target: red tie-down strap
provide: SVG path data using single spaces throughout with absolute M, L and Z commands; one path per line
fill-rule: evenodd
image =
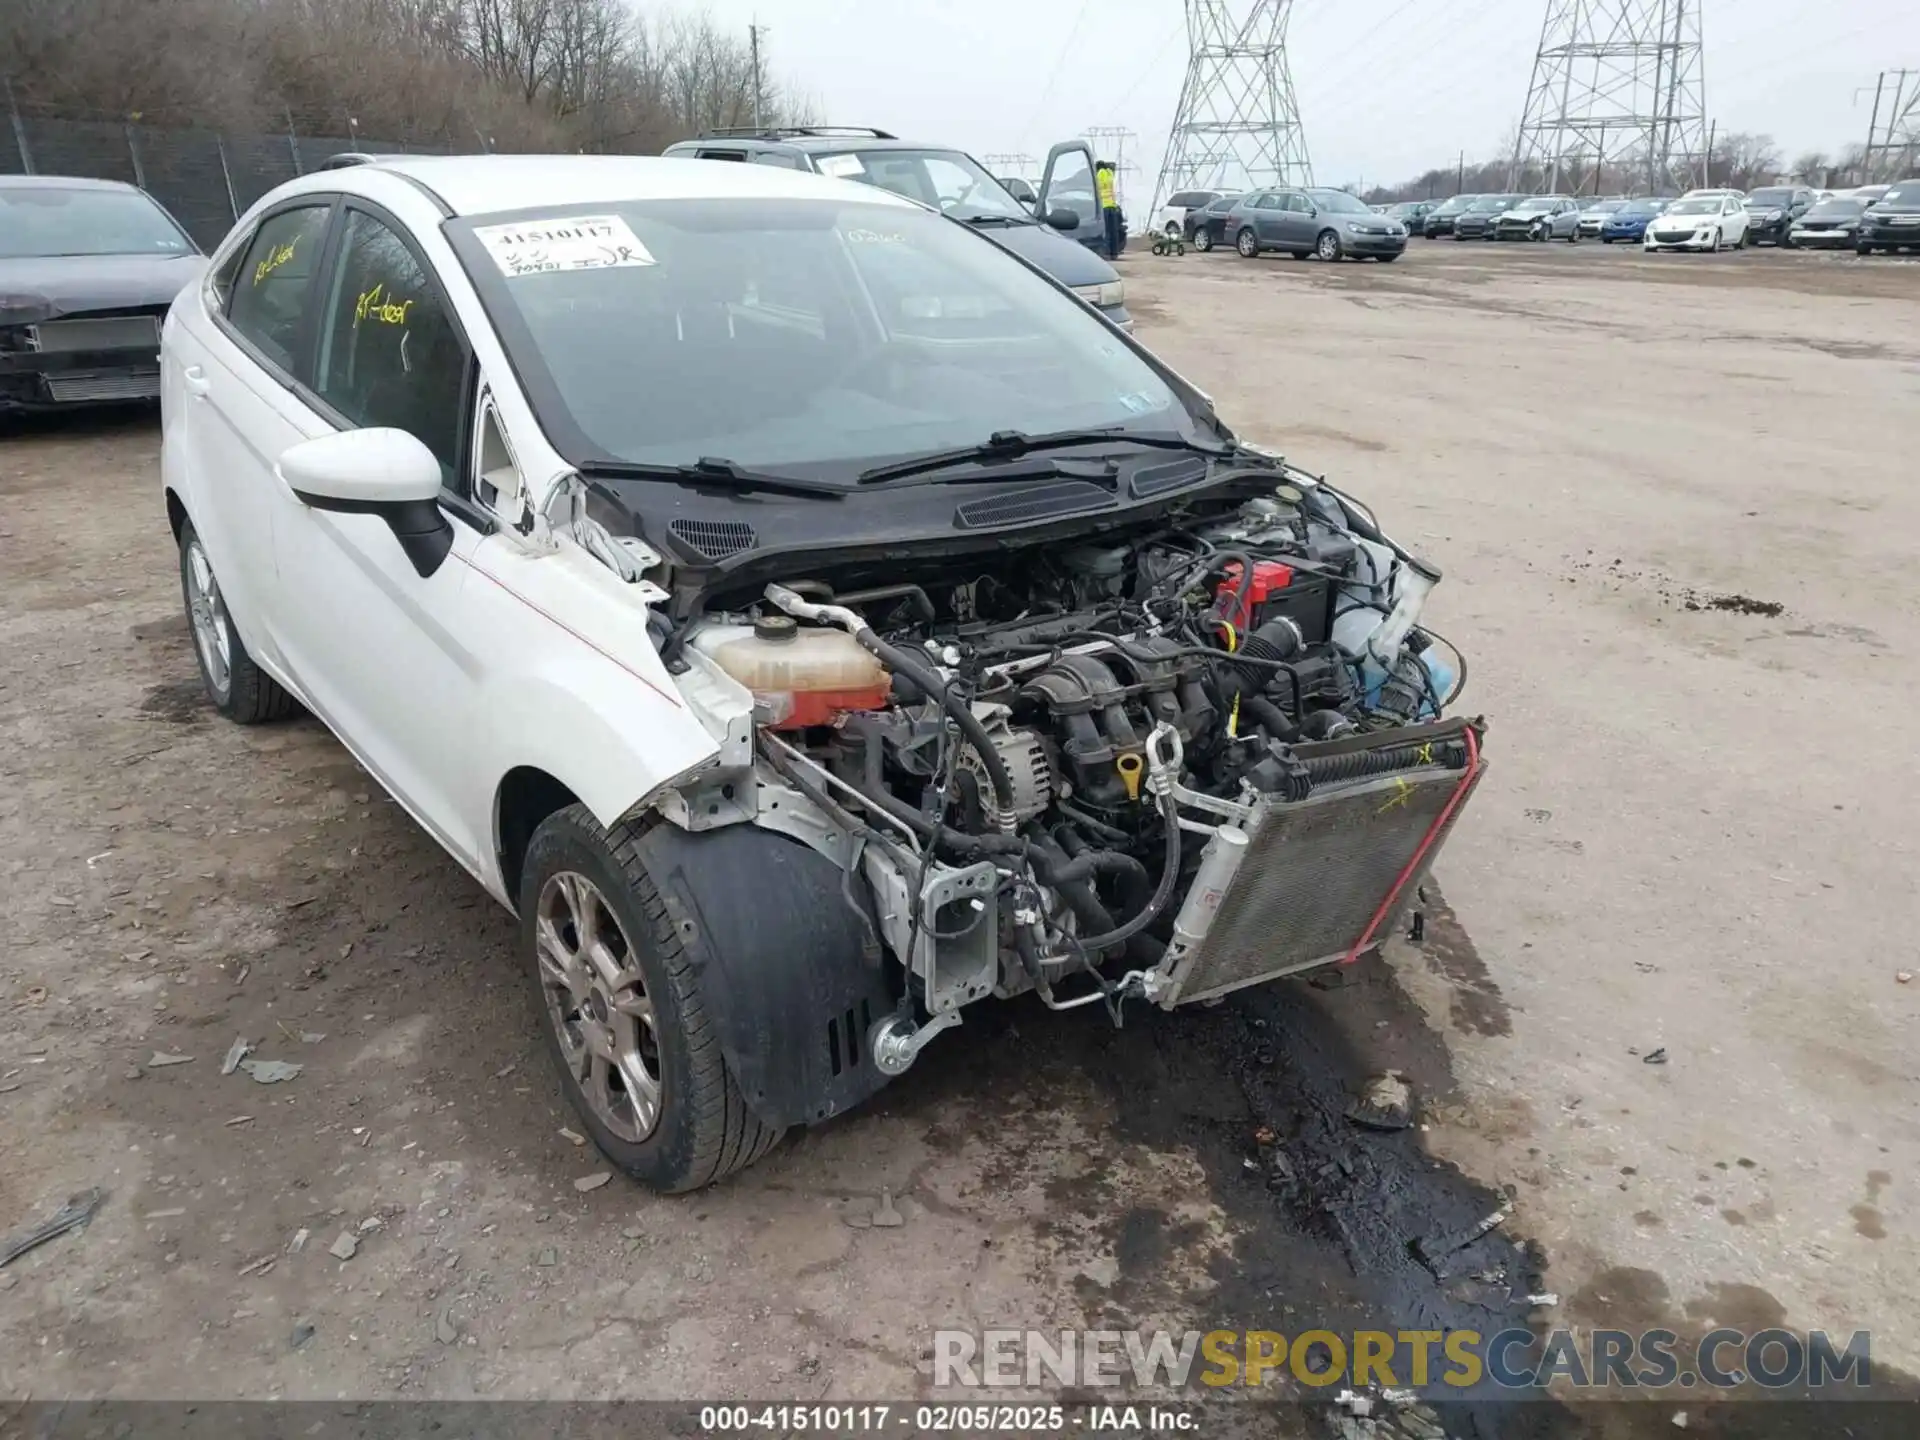
M 1413 856 L 1398 876 L 1362 934 L 1339 963 L 1352 964 L 1370 944 L 1406 886 L 1419 869 L 1428 853 L 1464 798 L 1476 775 L 1479 761 L 1477 733 L 1471 724 L 1463 732 L 1467 753 L 1467 764 L 1461 781 L 1421 841 Z

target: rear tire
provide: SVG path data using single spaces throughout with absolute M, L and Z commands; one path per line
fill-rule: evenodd
M 783 1133 L 754 1116 L 727 1066 L 703 1000 L 701 983 L 638 852 L 642 827 L 623 823 L 608 832 L 578 803 L 551 815 L 536 831 L 527 850 L 519 899 L 522 945 L 536 1009 L 568 1101 L 600 1151 L 626 1174 L 657 1190 L 675 1194 L 713 1184 L 765 1156 Z
M 1249 259 L 1257 258 L 1260 252 L 1260 246 L 1256 236 L 1251 228 L 1242 228 L 1237 234 L 1235 244 L 1236 251 L 1241 257 Z
M 1874 246 L 1867 244 L 1856 244 L 1856 254 L 1860 256 L 1871 256 L 1874 252 Z
M 196 659 L 207 696 L 218 712 L 236 724 L 251 725 L 287 718 L 298 706 L 292 696 L 250 658 L 232 621 L 206 551 L 190 520 L 181 527 L 179 567 L 183 594 Z

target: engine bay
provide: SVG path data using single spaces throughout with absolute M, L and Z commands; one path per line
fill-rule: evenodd
M 1465 658 L 1419 619 L 1438 572 L 1385 537 L 1364 505 L 1284 464 L 1213 490 L 1177 510 L 1050 545 L 931 557 L 925 563 L 822 567 L 708 605 L 682 622 L 662 648 L 671 668 L 718 672 L 752 693 L 759 794 L 813 806 L 833 828 L 848 881 L 843 897 L 903 967 L 902 1011 L 874 1048 L 903 1065 L 971 1000 L 1035 990 L 1055 1008 L 1141 996 L 1167 1006 L 1365 951 L 1377 944 L 1480 774 L 1479 726 L 1445 719 L 1465 684 Z

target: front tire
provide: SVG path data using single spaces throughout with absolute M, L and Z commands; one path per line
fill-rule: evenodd
M 251 725 L 285 718 L 297 708 L 292 696 L 251 660 L 232 621 L 208 555 L 191 522 L 184 522 L 179 536 L 181 585 L 197 662 L 206 694 L 218 712 L 236 724 Z
M 1210 231 L 1203 229 L 1195 232 L 1193 244 L 1196 251 L 1200 253 L 1209 253 L 1213 247 L 1214 242 Z
M 1339 238 L 1332 229 L 1321 231 L 1317 238 L 1314 253 L 1322 262 L 1333 262 L 1340 259 L 1342 253 Z
M 1241 257 L 1249 259 L 1257 258 L 1260 252 L 1259 242 L 1251 228 L 1241 228 L 1236 237 L 1235 248 Z
M 636 846 L 643 831 L 629 823 L 605 831 L 584 806 L 576 804 L 553 814 L 536 830 L 526 854 L 520 891 L 521 938 L 536 1006 L 566 1097 L 600 1151 L 625 1173 L 657 1190 L 678 1194 L 714 1183 L 762 1158 L 783 1133 L 754 1116 L 729 1070 L 702 996 L 701 978 L 690 962 Z

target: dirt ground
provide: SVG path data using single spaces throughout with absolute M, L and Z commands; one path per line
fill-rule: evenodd
M 1174 1328 L 1406 1322 L 1422 1304 L 1405 1243 L 1478 1217 L 1508 1187 L 1545 1270 L 1510 1280 L 1560 1293 L 1551 1321 L 1874 1331 L 1875 1365 L 1920 1370 L 1920 1023 L 1915 766 L 1904 720 L 1920 706 L 1920 608 L 1912 580 L 1920 511 L 1920 263 L 1812 255 L 1644 256 L 1599 248 L 1426 244 L 1392 268 L 1203 256 L 1125 262 L 1142 337 L 1214 396 L 1231 424 L 1372 501 L 1391 530 L 1446 570 L 1428 615 L 1471 659 L 1467 707 L 1489 716 L 1491 771 L 1437 871 L 1424 936 L 1335 985 L 1288 984 L 1197 1013 L 1061 1016 L 1011 1005 L 944 1037 L 874 1106 L 786 1143 L 747 1176 L 686 1199 L 575 1183 L 606 1168 L 568 1137 L 512 950 L 513 926 L 312 720 L 241 731 L 202 704 L 156 483 L 157 425 L 143 416 L 21 427 L 0 443 L 0 1221 L 8 1232 L 93 1185 L 109 1192 L 93 1223 L 0 1271 L 0 1396 L 895 1398 L 926 1394 L 933 1329 L 1094 1324 Z M 1339 1119 L 1348 1085 L 1387 1065 L 1413 1074 L 1429 1129 L 1375 1138 Z M 220 1068 L 236 1037 L 304 1069 L 272 1086 Z M 883 1188 L 899 1201 L 899 1227 L 857 1226 Z

